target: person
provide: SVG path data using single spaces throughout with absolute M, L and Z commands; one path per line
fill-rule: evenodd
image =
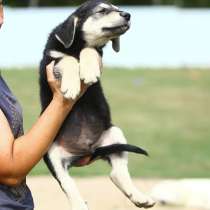
M 30 190 L 26 184 L 26 176 L 31 170 L 40 160 L 49 148 L 66 117 L 71 110 L 75 103 L 85 92 L 87 90 L 88 86 L 81 83 L 81 92 L 77 99 L 77 100 L 68 100 L 64 98 L 60 90 L 60 82 L 56 80 L 53 74 L 53 69 L 54 63 L 52 62 L 46 67 L 48 82 L 53 94 L 53 98 L 51 102 L 32 127 L 25 135 L 23 132 L 23 124 L 21 108 L 15 97 L 0 74 L 0 210 L 30 210 L 34 209 L 33 199 Z M 3 11 L 3 5 L 2 0 L 0 0 L 0 27 L 2 26 L 4 18 Z M 96 59 L 100 59 L 99 55 Z

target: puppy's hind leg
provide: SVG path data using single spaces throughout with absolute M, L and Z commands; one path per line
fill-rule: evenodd
M 62 147 L 55 143 L 53 143 L 53 144 L 48 152 L 48 159 L 49 157 L 48 164 L 50 161 L 51 166 L 50 167 L 52 171 L 53 169 L 53 175 L 55 176 L 64 192 L 65 192 L 69 200 L 71 208 L 71 210 L 88 210 L 88 208 L 86 204 L 82 198 L 73 179 L 69 176 L 68 171 L 68 167 L 71 161 L 71 157 L 73 160 L 73 156 L 65 151 Z
M 112 171 L 111 172 L 110 177 L 112 181 L 129 199 L 138 207 L 148 208 L 153 207 L 155 203 L 152 199 L 145 195 L 136 188 L 133 183 L 130 176 L 128 169 L 128 161 L 127 152 L 121 152 L 123 153 L 109 155 L 109 160 L 112 167 Z M 102 146 L 107 146 L 111 144 L 122 143 L 120 144 L 125 144 L 126 140 L 120 128 L 115 127 L 111 127 L 111 128 L 104 132 L 101 137 L 102 142 Z

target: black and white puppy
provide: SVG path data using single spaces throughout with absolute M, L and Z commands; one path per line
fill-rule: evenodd
M 130 14 L 125 12 L 121 11 L 115 6 L 106 1 L 100 0 L 90 0 L 80 7 L 62 23 L 53 30 L 49 37 L 40 66 L 40 94 L 43 112 L 52 99 L 52 94 L 48 85 L 46 74 L 46 67 L 52 60 L 56 60 L 55 67 L 56 75 L 60 74 L 61 82 L 61 89 L 65 97 L 75 99 L 80 91 L 80 81 L 83 80 L 88 84 L 92 84 L 81 98 L 76 103 L 72 110 L 67 117 L 54 142 L 45 156 L 44 159 L 51 172 L 58 181 L 69 199 L 72 210 L 88 210 L 87 205 L 83 200 L 72 178 L 69 176 L 68 169 L 73 166 L 84 166 L 99 158 L 108 160 L 112 168 L 110 176 L 113 182 L 136 206 L 147 208 L 152 207 L 155 202 L 136 189 L 132 182 L 128 171 L 127 162 L 127 152 L 133 152 L 147 155 L 146 151 L 134 146 L 126 144 L 126 139 L 121 129 L 112 124 L 109 106 L 104 96 L 102 88 L 99 79 L 101 73 L 99 68 L 92 68 L 89 66 L 80 65 L 80 55 L 82 50 L 87 47 L 96 49 L 102 57 L 102 50 L 108 41 L 112 41 L 114 51 L 119 51 L 120 46 L 119 37 L 129 29 L 130 25 Z

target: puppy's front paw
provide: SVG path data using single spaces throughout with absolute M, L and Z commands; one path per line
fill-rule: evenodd
M 61 91 L 66 99 L 76 99 L 80 92 L 80 83 L 79 68 L 79 64 L 77 60 L 74 57 L 70 56 L 64 56 L 56 66 L 57 72 L 59 69 L 59 73 L 60 71 L 62 77 L 61 80 Z
M 80 91 L 80 81 L 79 77 L 75 78 L 72 78 L 68 80 L 66 79 L 68 78 L 62 79 L 61 87 L 61 91 L 65 98 L 68 99 L 72 99 L 74 100 L 79 95 Z
M 141 208 L 150 208 L 154 206 L 155 204 L 155 202 L 149 197 L 138 191 L 137 191 L 133 192 L 133 193 L 129 195 L 129 199 L 138 207 Z
M 101 73 L 101 66 L 102 66 L 101 62 L 101 58 L 100 56 L 95 49 L 87 48 L 86 48 L 82 50 L 80 54 L 80 76 L 81 80 L 84 80 L 84 83 L 87 84 L 92 84 L 97 82 L 100 77 Z

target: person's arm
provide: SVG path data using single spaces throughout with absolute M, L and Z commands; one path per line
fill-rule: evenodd
M 28 133 L 19 138 L 15 140 L 10 128 L 9 124 L 5 116 L 0 109 L 0 183 L 10 186 L 14 186 L 20 184 L 29 172 L 40 160 L 46 152 L 49 147 L 53 141 L 65 118 L 74 105 L 74 101 L 64 99 L 60 91 L 60 85 L 52 73 L 53 69 L 53 63 L 47 67 L 48 82 L 53 92 L 53 98 L 51 102 L 47 108 L 40 117 Z M 87 86 L 82 85 L 82 90 L 80 96 L 85 92 Z

